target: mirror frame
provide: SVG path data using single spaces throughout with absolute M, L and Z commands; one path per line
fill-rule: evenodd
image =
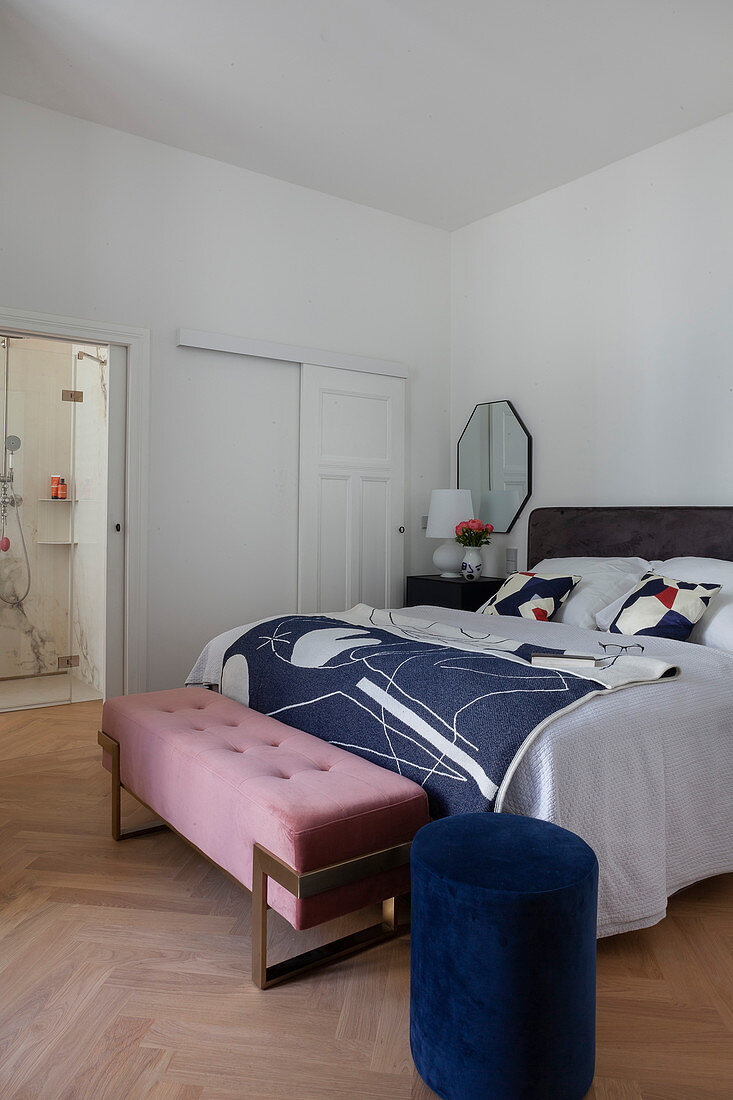
M 456 471 L 456 487 L 460 489 L 460 443 L 468 428 L 474 415 L 479 407 L 497 404 L 507 404 L 527 438 L 527 466 L 528 470 L 526 495 L 522 500 L 511 522 L 505 532 L 496 531 L 495 534 L 507 534 L 511 531 L 532 495 L 533 467 L 533 439 L 525 424 L 511 401 L 507 399 L 500 399 L 493 401 L 480 402 L 475 405 L 460 435 L 456 445 L 457 466 Z

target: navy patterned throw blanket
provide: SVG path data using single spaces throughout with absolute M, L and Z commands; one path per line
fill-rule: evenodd
M 221 692 L 300 731 L 305 731 L 406 776 L 425 787 L 433 816 L 492 809 L 499 787 L 540 731 L 560 714 L 600 694 L 635 683 L 650 682 L 675 671 L 658 660 L 627 658 L 623 665 L 572 673 L 530 665 L 532 652 L 562 653 L 483 632 L 466 630 L 359 605 L 343 615 L 282 615 L 250 627 L 226 649 L 222 663 Z

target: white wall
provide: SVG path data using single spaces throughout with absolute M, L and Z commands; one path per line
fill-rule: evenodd
M 433 487 L 448 484 L 449 238 L 445 232 L 0 96 L 0 302 L 7 306 L 149 327 L 152 335 L 152 441 L 150 478 L 149 617 L 149 687 L 180 684 L 203 643 L 222 628 L 295 606 L 295 547 L 298 375 L 293 366 L 174 347 L 177 325 L 403 361 L 409 367 L 406 569 L 415 572 L 429 567 L 431 550 L 418 526 Z M 282 543 L 292 547 L 283 565 Z
M 503 548 L 508 544 L 524 548 L 527 516 L 531 507 L 566 504 L 731 504 L 733 447 L 733 115 L 729 115 L 459 231 L 452 237 L 452 442 L 456 440 L 475 403 L 510 397 L 535 438 L 534 493 L 514 532 L 494 539 L 488 563 L 503 573 Z

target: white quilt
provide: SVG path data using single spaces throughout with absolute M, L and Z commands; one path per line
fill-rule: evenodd
M 733 870 L 733 655 L 689 643 L 644 637 L 645 654 L 679 666 L 681 674 L 675 681 L 646 685 L 591 700 L 582 709 L 565 714 L 548 726 L 522 759 L 497 809 L 549 820 L 582 836 L 596 850 L 600 867 L 598 933 L 600 937 L 651 925 L 664 918 L 668 896 L 700 879 Z M 624 642 L 622 637 L 557 623 L 539 623 L 503 616 L 500 631 L 507 636 L 579 652 L 596 652 L 599 641 Z M 405 609 L 404 615 L 431 616 L 453 625 L 476 623 L 476 613 L 421 607 Z
M 589 700 L 582 708 L 564 713 L 546 727 L 530 747 L 497 799 L 497 810 L 547 819 L 578 833 L 596 850 L 600 866 L 598 930 L 599 937 L 651 925 L 664 917 L 668 895 L 700 879 L 733 870 L 733 655 L 688 643 L 644 638 L 645 657 L 657 657 L 682 669 L 678 679 L 633 688 Z M 620 642 L 620 637 L 558 623 L 540 623 L 518 618 L 494 617 L 490 628 L 506 637 L 575 652 L 599 653 L 598 641 Z M 218 684 L 223 654 L 246 628 L 240 626 L 210 641 L 186 682 Z M 476 614 L 431 607 L 404 608 L 400 614 L 468 628 L 486 627 L 486 620 Z

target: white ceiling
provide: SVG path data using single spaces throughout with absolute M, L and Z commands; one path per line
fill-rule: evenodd
M 324 192 L 449 229 L 456 228 L 733 110 L 733 2 L 729 0 L 0 0 L 0 92 Z

